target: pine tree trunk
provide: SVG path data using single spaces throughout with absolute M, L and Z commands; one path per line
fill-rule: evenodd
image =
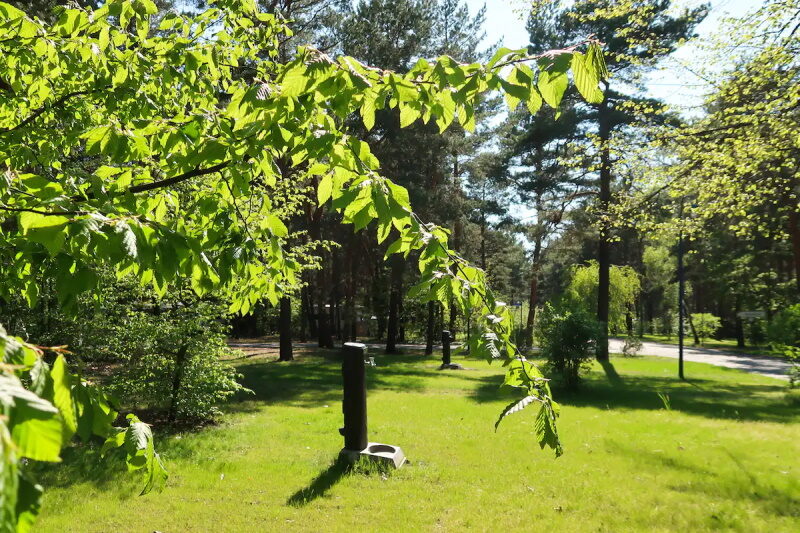
M 798 293 L 800 293 L 800 210 L 795 209 L 789 212 L 789 231 L 791 239 L 793 252 L 793 259 L 796 285 Z
M 293 356 L 291 326 L 292 319 L 291 306 L 291 299 L 285 296 L 280 299 L 279 308 L 279 361 L 293 361 Z
M 456 337 L 456 326 L 457 312 L 454 301 L 451 299 L 449 303 L 449 323 L 450 339 L 455 341 Z
M 399 328 L 401 300 L 402 281 L 403 265 L 403 258 L 397 255 L 392 255 L 391 266 L 389 313 L 387 328 L 387 336 L 386 353 L 397 353 L 397 349 L 396 345 L 399 339 Z
M 529 311 L 527 317 L 524 335 L 524 342 L 526 346 L 533 346 L 533 333 L 535 321 L 536 311 L 538 303 L 538 267 L 534 267 L 530 282 L 529 305 Z
M 741 310 L 742 295 L 738 294 L 736 296 L 736 302 L 735 311 L 736 315 L 735 320 L 736 328 L 737 347 L 742 348 L 746 348 L 746 342 L 744 332 L 743 321 L 741 317 L 739 317 L 739 313 Z
M 611 132 L 608 102 L 605 98 L 598 111 L 599 121 L 599 134 L 601 145 L 600 170 L 600 187 L 599 196 L 601 221 L 599 237 L 598 256 L 599 277 L 598 284 L 597 319 L 600 323 L 601 330 L 597 345 L 597 361 L 605 361 L 609 359 L 608 343 L 609 327 L 610 271 L 611 258 L 610 253 L 610 229 L 607 217 L 611 199 L 611 162 L 609 141 Z
M 432 355 L 433 351 L 434 339 L 434 325 L 435 305 L 434 301 L 429 301 L 427 305 L 427 314 L 426 337 L 426 344 L 425 355 Z

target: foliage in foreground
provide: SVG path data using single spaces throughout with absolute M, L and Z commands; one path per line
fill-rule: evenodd
M 42 350 L 6 333 L 0 327 L 0 343 L 2 359 L 0 363 L 0 403 L 3 409 L 0 422 L 0 531 L 29 531 L 40 509 L 42 488 L 27 472 L 27 461 L 61 462 L 61 451 L 74 436 L 85 442 L 97 437 L 105 439 L 104 451 L 119 447 L 125 449 L 129 471 L 142 470 L 145 483 L 142 494 L 161 488 L 167 479 L 167 473 L 154 449 L 152 432 L 149 427 L 133 415 L 128 415 L 128 428 L 113 427 L 117 415 L 111 399 L 99 389 L 70 371 L 64 350 L 52 349 L 56 356 L 51 365 L 47 363 Z
M 285 215 L 270 198 L 304 194 L 307 187 L 315 187 L 317 204 L 330 207 L 358 232 L 375 223 L 379 243 L 395 235 L 386 255 L 416 253 L 422 280 L 411 293 L 457 306 L 462 313 L 477 317 L 470 344 L 473 353 L 515 364 L 509 371 L 526 395 L 519 408 L 534 402 L 540 406 L 538 441 L 562 453 L 555 425 L 557 408 L 542 372 L 521 357 L 511 340 L 512 322 L 508 308 L 486 286 L 484 272 L 468 264 L 448 247 L 448 231 L 420 220 L 409 204 L 408 191 L 379 175 L 379 163 L 367 145 L 342 131 L 343 120 L 357 112 L 367 129 L 373 128 L 376 109 L 399 108 L 401 127 L 419 120 L 434 121 L 442 132 L 456 119 L 468 130 L 474 129 L 476 101 L 483 92 L 501 90 L 512 109 L 522 102 L 534 113 L 545 103 L 557 108 L 571 77 L 585 99 L 597 103 L 603 97 L 598 84 L 607 74 L 598 43 L 589 42 L 531 57 L 525 50 L 500 49 L 486 64 L 464 65 L 444 55 L 432 63 L 422 59 L 405 75 L 368 67 L 347 56 L 334 61 L 318 50 L 302 49 L 286 64 L 278 60 L 279 41 L 290 33 L 286 26 L 248 0 L 221 0 L 195 17 L 167 14 L 151 32 L 151 17 L 158 10 L 151 0 L 111 0 L 97 10 L 63 9 L 56 23 L 47 27 L 7 4 L 0 3 L 0 93 L 0 158 L 5 178 L 0 195 L 0 210 L 5 212 L 1 245 L 4 294 L 23 294 L 31 304 L 38 299 L 40 279 L 54 280 L 61 306 L 72 309 L 79 294 L 97 289 L 97 265 L 113 266 L 118 276 L 133 275 L 162 295 L 178 280 L 188 280 L 197 296 L 220 290 L 231 294 L 231 311 L 244 313 L 264 297 L 275 304 L 280 295 L 298 285 L 303 260 L 288 251 Z M 20 514 L 4 505 L 3 520 L 14 523 Z M 11 453 L 4 464 L 16 469 L 18 456 Z M 281 170 L 289 165 L 300 172 L 287 178 Z

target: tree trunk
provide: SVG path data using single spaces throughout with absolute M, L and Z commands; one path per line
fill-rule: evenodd
M 450 333 L 450 339 L 455 341 L 456 337 L 456 326 L 457 312 L 454 301 L 451 298 L 449 305 L 449 325 L 448 325 Z
M 686 305 L 684 301 L 684 310 L 685 316 L 689 324 L 693 337 L 695 346 L 699 346 L 701 344 L 698 334 L 695 329 L 693 322 L 692 315 L 688 311 L 688 307 L 687 309 Z
M 742 298 L 741 294 L 737 294 L 736 299 L 735 314 L 736 312 L 735 320 L 735 324 L 737 343 L 737 347 L 741 348 L 745 348 L 746 344 L 743 323 L 742 319 L 739 317 L 739 313 L 741 310 L 741 306 Z
M 485 235 L 486 231 L 486 216 L 483 210 L 481 214 L 480 239 L 480 248 L 481 266 L 482 270 L 486 271 L 487 267 L 486 248 L 486 239 Z
M 598 132 L 601 144 L 600 167 L 600 188 L 599 195 L 601 223 L 599 236 L 598 257 L 599 276 L 598 285 L 597 319 L 600 323 L 601 329 L 597 345 L 597 361 L 607 361 L 609 357 L 608 347 L 610 283 L 610 226 L 607 221 L 608 211 L 611 200 L 611 161 L 609 141 L 611 132 L 608 102 L 605 98 L 598 111 L 599 128 Z
M 292 344 L 291 325 L 292 318 L 291 309 L 291 299 L 285 296 L 280 299 L 279 308 L 279 361 L 293 361 L 293 356 Z
M 397 349 L 396 345 L 399 339 L 399 323 L 400 319 L 399 315 L 401 310 L 403 261 L 403 257 L 393 254 L 391 262 L 391 279 L 389 309 L 389 315 L 387 327 L 387 336 L 386 353 L 397 353 Z
M 435 305 L 434 301 L 429 301 L 427 305 L 427 314 L 426 337 L 426 344 L 425 355 L 432 355 L 433 351 L 434 339 L 434 325 Z
M 793 253 L 793 259 L 795 274 L 795 280 L 798 293 L 800 293 L 800 210 L 796 209 L 789 212 L 789 231 L 791 238 Z
M 533 346 L 533 333 L 536 311 L 538 303 L 538 265 L 532 273 L 530 282 L 529 305 L 529 311 L 527 316 L 526 325 L 524 333 L 524 344 L 528 347 Z
M 401 289 L 399 302 L 398 325 L 398 334 L 399 342 L 404 343 L 406 342 L 406 318 L 404 306 L 404 301 L 402 295 L 402 291 Z
M 180 347 L 175 358 L 175 370 L 173 376 L 170 405 L 168 413 L 168 418 L 170 422 L 175 422 L 177 418 L 177 402 L 184 370 L 188 348 L 188 344 Z

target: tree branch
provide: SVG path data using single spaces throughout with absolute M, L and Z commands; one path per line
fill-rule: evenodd
M 45 112 L 58 106 L 67 101 L 67 100 L 76 96 L 85 95 L 100 91 L 110 87 L 109 85 L 98 89 L 75 91 L 61 96 L 50 105 L 44 105 L 35 110 L 32 114 L 13 127 L 5 128 L 0 129 L 0 135 L 14 131 L 23 127 L 32 122 Z

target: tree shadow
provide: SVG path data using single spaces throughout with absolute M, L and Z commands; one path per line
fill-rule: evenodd
M 297 491 L 287 499 L 286 504 L 292 506 L 301 507 L 306 505 L 316 499 L 322 497 L 346 475 L 352 470 L 351 463 L 339 457 L 319 474 L 305 487 Z
M 239 394 L 236 400 L 224 405 L 227 411 L 250 411 L 258 409 L 264 403 L 278 403 L 304 407 L 314 407 L 340 401 L 342 392 L 341 353 L 337 350 L 327 350 L 317 355 L 307 355 L 295 362 L 260 361 L 244 362 L 236 367 L 242 375 L 242 384 L 252 390 L 254 394 Z M 426 380 L 437 377 L 438 357 L 415 353 L 409 353 L 396 355 L 380 354 L 373 355 L 368 352 L 368 356 L 374 359 L 376 366 L 366 368 L 368 394 L 372 391 L 424 392 L 428 387 Z M 459 373 L 463 379 L 476 379 L 471 376 Z M 421 365 L 430 361 L 430 369 Z
M 675 492 L 707 493 L 720 500 L 748 501 L 761 507 L 771 515 L 796 517 L 800 516 L 800 501 L 789 490 L 777 487 L 750 471 L 744 464 L 742 460 L 726 448 L 721 448 L 722 452 L 728 456 L 742 474 L 738 476 L 711 470 L 691 463 L 691 455 L 678 456 L 664 452 L 656 452 L 615 442 L 606 443 L 615 456 L 648 463 L 658 470 L 668 469 L 682 471 L 692 476 L 690 483 L 678 485 L 673 484 L 669 488 Z
M 623 382 L 620 376 L 613 365 L 610 361 L 601 361 L 600 364 L 609 382 L 614 386 L 618 387 L 623 386 Z
M 664 408 L 659 392 L 669 395 L 672 410 L 708 418 L 792 423 L 798 421 L 800 414 L 785 398 L 785 386 L 779 385 L 746 384 L 704 379 L 682 380 L 666 377 L 631 375 L 620 376 L 611 363 L 603 364 L 603 372 L 590 372 L 577 391 L 568 390 L 555 378 L 551 384 L 554 395 L 560 404 L 568 406 L 639 410 L 659 410 Z M 474 389 L 471 399 L 479 403 L 502 401 L 518 396 L 517 392 L 502 389 L 503 375 L 481 377 L 482 383 Z

